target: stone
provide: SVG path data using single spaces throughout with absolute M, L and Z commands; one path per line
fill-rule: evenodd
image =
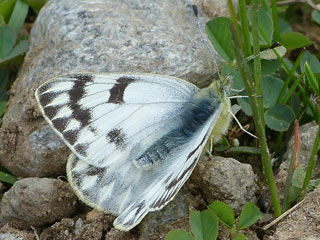
M 130 234 L 130 233 L 120 231 L 114 228 L 113 228 L 108 232 L 107 233 L 105 237 L 105 240 L 138 240 L 139 238 Z
M 203 34 L 199 33 L 198 24 L 191 7 L 194 2 L 190 0 L 175 0 L 153 1 L 147 0 L 142 2 L 129 0 L 109 1 L 94 0 L 75 1 L 51 0 L 40 12 L 30 35 L 30 47 L 18 76 L 11 89 L 11 94 L 0 132 L 0 164 L 17 176 L 24 177 L 37 176 L 44 177 L 61 175 L 69 151 L 53 133 L 41 115 L 34 97 L 34 92 L 40 84 L 53 77 L 66 73 L 87 71 L 99 73 L 106 72 L 139 72 L 165 74 L 182 78 L 195 84 L 199 87 L 207 86 L 216 74 L 213 59 L 203 41 L 204 35 L 204 24 L 209 19 L 200 9 L 205 5 L 199 4 L 199 19 Z M 56 223 L 42 232 L 41 239 L 73 239 L 84 234 L 95 239 L 101 236 L 101 220 L 91 221 L 95 215 L 90 214 L 86 218 L 69 218 L 64 209 L 57 211 L 46 206 L 33 194 L 40 192 L 36 189 L 39 184 L 51 188 L 42 178 L 36 178 L 32 183 L 22 184 L 20 180 L 8 191 L 1 204 L 9 209 L 2 211 L 0 217 L 8 220 L 18 220 L 26 224 L 49 224 L 56 220 Z M 136 229 L 124 234 L 111 227 L 110 219 L 104 216 L 102 233 L 106 233 L 105 239 L 136 239 Z M 181 210 L 186 206 L 182 205 L 176 222 L 166 221 L 174 218 L 166 212 L 163 217 L 162 224 L 178 226 L 185 226 L 186 212 Z M 25 205 L 18 193 L 23 191 L 21 184 L 25 187 L 31 211 L 27 212 Z M 70 194 L 66 202 L 68 211 L 73 212 L 73 208 L 70 204 L 76 202 Z M 216 7 L 221 10 L 226 4 L 218 1 Z M 9 205 L 10 200 L 19 211 L 15 212 Z M 42 188 L 44 199 L 51 199 Z M 144 229 L 156 230 L 151 225 Z M 58 193 L 54 191 L 51 192 L 54 198 Z M 150 217 L 156 220 L 162 217 Z M 66 189 L 63 184 L 62 193 Z M 42 207 L 41 211 L 35 207 Z M 49 179 L 54 182 L 59 180 Z M 152 225 L 154 220 L 149 220 Z M 97 235 L 92 235 L 94 230 Z
M 34 136 L 39 134 L 41 128 L 47 125 L 41 115 L 34 97 L 34 91 L 43 82 L 53 77 L 66 73 L 87 71 L 99 73 L 106 72 L 139 72 L 165 74 L 182 78 L 201 87 L 208 85 L 211 81 L 215 73 L 212 57 L 202 40 L 205 35 L 199 33 L 198 24 L 191 7 L 192 1 L 188 0 L 183 1 L 175 0 L 137 2 L 128 0 L 114 1 L 71 1 L 52 0 L 42 8 L 32 29 L 30 36 L 30 47 L 18 76 L 11 89 L 11 94 L 0 132 L 0 164 L 5 167 L 16 176 L 28 177 L 33 176 L 55 176 L 61 172 L 61 162 L 50 173 L 44 161 L 54 163 L 59 155 L 65 159 L 67 158 L 66 149 L 58 147 L 58 141 L 50 137 L 41 136 L 48 141 L 52 141 L 48 145 L 56 147 L 48 154 L 48 149 L 30 147 L 30 142 L 38 146 L 42 142 L 34 142 Z M 200 23 L 203 28 L 207 18 L 200 9 L 199 14 Z
M 207 203 L 210 204 L 216 200 L 219 200 L 227 204 L 231 207 L 238 213 L 241 211 L 243 205 L 250 201 L 256 203 L 255 193 L 257 192 L 258 188 L 256 183 L 257 179 L 252 169 L 251 165 L 241 163 L 233 158 L 225 158 L 217 156 L 213 156 L 208 160 L 204 158 L 198 163 L 190 179 L 200 190 L 202 195 Z
M 301 144 L 301 148 L 299 156 L 298 164 L 303 167 L 305 171 L 307 168 L 311 153 L 317 132 L 319 127 L 316 122 L 311 122 L 300 126 Z M 287 152 L 284 154 L 283 161 L 280 166 L 275 178 L 279 193 L 281 198 L 283 198 L 283 196 L 287 175 L 289 168 L 290 161 L 292 157 L 294 140 L 294 137 L 292 136 L 289 141 L 287 147 Z M 316 160 L 319 158 L 317 153 L 314 159 L 315 163 L 312 174 L 312 179 L 320 178 L 320 162 Z
M 263 239 L 268 240 L 298 240 L 302 239 L 307 240 L 316 240 L 320 239 L 320 204 L 320 185 L 316 189 L 316 190 L 306 196 L 303 203 L 296 209 L 286 217 L 276 226 L 276 230 L 272 236 L 266 237 Z
M 5 225 L 0 228 L 0 240 L 36 240 L 36 236 L 34 232 L 23 230 L 16 229 L 9 226 L 10 225 Z
M 175 197 L 172 201 L 167 204 L 161 211 L 157 211 L 149 213 L 143 220 L 139 225 L 139 229 L 140 235 L 139 240 L 151 240 L 164 239 L 167 234 L 168 234 L 169 230 L 172 230 L 171 226 L 176 226 L 178 222 L 181 229 L 181 222 L 184 222 L 184 227 L 187 228 L 189 227 L 188 218 L 189 220 L 189 208 L 192 206 L 188 206 L 186 198 L 188 198 L 188 193 L 182 189 Z
M 40 226 L 54 222 L 64 217 L 72 215 L 75 210 L 77 199 L 68 183 L 56 179 L 40 178 L 26 178 L 15 182 L 13 186 L 4 194 L 1 204 L 1 213 L 0 215 L 4 222 L 19 222 L 27 228 L 31 226 Z

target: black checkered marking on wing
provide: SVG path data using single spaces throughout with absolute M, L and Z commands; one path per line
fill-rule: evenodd
M 123 96 L 124 98 L 124 93 L 129 84 L 135 81 L 133 78 L 125 77 L 121 77 L 116 80 L 116 84 L 109 90 L 110 96 L 108 100 L 108 103 L 120 104 L 124 102 Z
M 114 145 L 118 147 L 116 148 L 123 148 L 125 146 L 126 142 L 126 136 L 124 132 L 120 129 L 118 128 L 114 128 L 114 129 L 110 131 L 107 135 L 107 140 L 111 143 L 116 144 Z
M 93 82 L 93 78 L 92 75 L 86 74 L 76 74 L 69 77 L 77 79 L 71 90 L 69 92 L 70 99 L 70 103 L 68 104 L 72 111 L 72 113 L 71 117 L 77 120 L 81 123 L 81 128 L 85 127 L 90 123 L 91 119 L 91 114 L 89 109 L 83 109 L 79 103 L 79 102 L 84 96 L 86 94 L 85 89 L 86 84 L 89 83 Z
M 46 84 L 39 88 L 38 92 L 40 97 L 39 98 L 41 105 L 44 106 L 43 110 L 45 114 L 48 118 L 52 120 L 52 123 L 55 129 L 62 133 L 65 139 L 72 145 L 76 142 L 79 134 L 79 130 L 73 130 L 65 131 L 66 127 L 67 127 L 69 122 L 73 119 L 77 120 L 80 124 L 81 128 L 88 126 L 92 120 L 90 109 L 84 109 L 79 103 L 81 99 L 85 96 L 86 92 L 85 88 L 87 84 L 93 82 L 93 76 L 90 74 L 71 74 L 66 76 L 67 81 L 72 79 L 73 84 L 70 90 L 66 91 L 56 92 L 52 92 L 44 93 L 53 86 L 54 86 L 55 82 L 50 83 Z M 55 118 L 58 112 L 61 108 L 61 106 L 46 106 L 59 97 L 60 94 L 64 94 L 67 93 L 69 97 L 69 101 L 67 105 L 71 110 L 72 113 L 70 117 L 59 118 Z M 78 149 L 78 151 L 85 155 L 86 146 L 76 146 Z M 90 130 L 93 132 L 97 130 L 91 127 Z

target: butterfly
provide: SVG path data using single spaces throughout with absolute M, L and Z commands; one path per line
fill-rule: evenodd
M 192 172 L 211 134 L 216 141 L 226 132 L 230 121 L 230 100 L 226 97 L 228 84 L 224 81 L 214 81 L 209 87 L 201 89 L 190 83 L 178 78 L 155 74 L 109 73 L 100 74 L 92 73 L 74 73 L 54 78 L 42 84 L 35 92 L 35 96 L 44 117 L 50 125 L 72 151 L 67 163 L 67 173 L 68 181 L 79 198 L 88 205 L 104 212 L 118 216 L 113 223 L 116 229 L 127 231 L 138 225 L 147 213 L 161 209 L 174 198 Z

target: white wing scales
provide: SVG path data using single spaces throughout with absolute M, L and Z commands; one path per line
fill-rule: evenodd
M 67 75 L 50 80 L 39 87 L 36 92 L 36 99 L 45 118 L 70 148 L 74 154 L 70 156 L 67 165 L 68 180 L 80 199 L 89 205 L 108 213 L 119 215 L 114 224 L 116 228 L 127 231 L 137 225 L 148 212 L 160 209 L 172 200 L 189 176 L 194 168 L 212 129 L 220 115 L 222 107 L 218 100 L 208 119 L 187 141 L 180 145 L 175 144 L 173 150 L 168 153 L 160 164 L 146 168 L 137 165 L 134 160 L 145 152 L 160 139 L 181 125 L 183 112 L 199 89 L 190 83 L 171 77 L 159 75 L 137 74 L 98 74 L 83 73 Z M 170 137 L 166 142 L 170 145 Z
M 102 167 L 106 164 L 105 157 L 117 153 L 122 152 L 126 149 L 129 151 L 143 139 L 158 130 L 174 124 L 174 119 L 181 114 L 184 105 L 190 101 L 190 97 L 197 92 L 198 88 L 191 84 L 172 77 L 158 75 L 120 74 L 98 74 L 82 73 L 80 74 L 71 74 L 52 79 L 39 87 L 36 92 L 36 98 L 39 103 L 40 109 L 47 120 L 53 128 L 62 138 L 78 158 L 94 166 Z
M 73 188 L 77 190 L 77 194 L 81 200 L 93 207 L 115 215 L 119 215 L 114 224 L 116 228 L 127 231 L 137 225 L 148 212 L 157 210 L 162 208 L 173 199 L 188 178 L 192 172 L 202 151 L 212 127 L 212 123 L 216 121 L 221 112 L 217 111 L 199 133 L 190 141 L 175 151 L 166 164 L 162 165 L 158 168 L 150 170 L 137 169 L 132 161 L 123 161 L 119 162 L 110 168 L 97 168 L 88 164 L 76 158 L 72 155 L 68 161 L 67 170 L 68 178 Z M 91 175 L 98 176 L 95 187 L 88 186 Z M 87 176 L 80 178 L 78 176 Z

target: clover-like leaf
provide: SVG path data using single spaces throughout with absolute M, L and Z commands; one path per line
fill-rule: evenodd
M 278 131 L 284 131 L 288 130 L 289 127 L 295 116 L 293 110 L 288 106 L 283 104 L 279 104 L 272 107 L 265 112 L 265 121 L 268 127 L 273 130 Z
M 231 45 L 231 35 L 230 28 L 232 21 L 228 18 L 224 17 L 220 17 L 212 20 L 206 23 L 206 29 L 208 36 L 214 47 L 218 53 L 222 58 L 228 62 L 232 62 L 234 58 L 234 57 Z
M 242 230 L 249 227 L 255 223 L 260 219 L 263 217 L 263 216 L 259 209 L 254 203 L 250 202 L 243 207 L 239 217 L 239 221 L 237 225 L 237 229 L 240 230 Z

